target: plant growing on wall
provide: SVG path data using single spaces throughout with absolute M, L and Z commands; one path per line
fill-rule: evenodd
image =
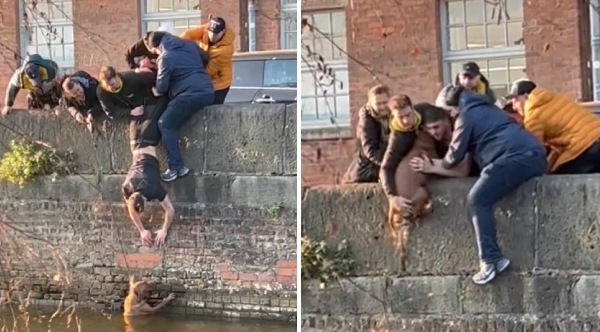
M 350 274 L 353 271 L 354 261 L 351 257 L 351 252 L 350 248 L 345 240 L 340 243 L 336 248 L 331 248 L 323 241 L 319 242 L 315 242 L 304 236 L 301 239 L 301 276 L 303 280 L 318 279 L 325 283 L 330 282 Z
M 40 176 L 48 175 L 52 175 L 54 181 L 59 175 L 70 171 L 70 164 L 73 159 L 73 155 L 72 150 L 60 155 L 55 149 L 46 149 L 28 141 L 24 140 L 12 140 L 9 144 L 9 150 L 5 153 L 0 161 L 0 179 L 23 187 L 28 182 Z

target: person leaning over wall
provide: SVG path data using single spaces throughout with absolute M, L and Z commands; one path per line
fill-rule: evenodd
M 494 212 L 494 205 L 501 199 L 529 180 L 544 174 L 547 167 L 544 147 L 535 137 L 511 119 L 508 114 L 489 102 L 484 96 L 464 90 L 461 86 L 453 88 L 448 96 L 447 105 L 456 109 L 458 113 L 449 150 L 443 159 L 433 159 L 428 172 L 441 175 L 448 169 L 456 167 L 470 154 L 482 170 L 481 174 L 467 195 L 467 203 L 472 211 L 473 221 L 479 251 L 480 269 L 472 278 L 476 284 L 487 284 L 508 267 L 510 261 L 503 256 L 497 242 Z
M 549 152 L 547 157 L 549 172 L 557 174 L 579 174 L 600 172 L 600 119 L 575 101 L 564 95 L 552 92 L 539 88 L 534 82 L 527 80 L 519 80 L 514 83 L 511 89 L 511 94 L 506 98 L 511 100 L 514 108 L 523 118 L 523 126 L 547 147 Z
M 197 42 L 200 47 L 209 54 L 209 59 L 206 65 L 206 70 L 213 83 L 215 91 L 215 96 L 213 104 L 223 104 L 229 91 L 232 80 L 232 59 L 235 50 L 233 44 L 235 40 L 236 34 L 231 28 L 227 26 L 224 19 L 220 17 L 213 17 L 208 24 L 195 28 L 184 31 L 180 36 L 180 38 Z
M 212 104 L 215 96 L 213 85 L 203 65 L 204 52 L 194 43 L 163 32 L 152 32 L 148 38 L 148 49 L 155 53 L 159 54 L 158 61 L 158 71 L 156 83 L 152 90 L 155 96 L 168 95 L 169 101 L 166 109 L 159 120 L 159 129 L 160 129 L 169 167 L 162 176 L 163 181 L 170 182 L 188 174 L 190 170 L 184 165 L 179 146 L 179 130 L 184 123 L 205 107 Z
M 144 106 L 151 105 L 166 107 L 167 97 L 161 98 L 153 96 L 152 90 L 157 76 L 156 72 L 148 71 L 137 72 L 131 71 L 117 72 L 113 66 L 105 66 L 101 68 L 99 76 L 99 85 L 96 92 L 102 108 L 108 117 L 112 119 L 117 118 L 127 118 L 131 113 L 142 114 Z M 128 112 L 119 112 L 124 109 Z M 163 103 L 158 103 L 162 100 Z
M 414 105 L 415 111 L 419 113 L 421 117 L 421 128 L 430 134 L 436 142 L 436 150 L 439 156 L 443 156 L 448 152 L 452 138 L 452 120 L 447 110 L 428 103 L 420 103 Z M 477 167 L 473 166 L 471 161 L 471 157 L 467 154 L 462 162 L 455 167 L 448 169 L 439 169 L 441 176 L 452 177 L 459 177 L 478 176 L 478 172 Z M 424 158 L 419 157 L 415 157 L 410 160 L 410 165 L 413 170 L 417 172 L 431 173 L 432 164 Z
M 10 80 L 6 90 L 5 105 L 1 111 L 2 116 L 6 116 L 12 109 L 19 90 L 24 89 L 28 91 L 27 102 L 29 109 L 42 109 L 49 110 L 59 105 L 59 102 L 62 94 L 61 83 L 65 76 L 63 69 L 59 67 L 57 63 L 51 60 L 42 58 L 39 54 L 32 54 L 24 59 L 23 65 L 16 70 Z
M 441 90 L 436 99 L 435 105 L 444 108 L 448 107 L 445 104 L 446 99 L 445 97 L 454 86 L 461 86 L 466 90 L 475 92 L 485 97 L 485 99 L 491 104 L 496 104 L 497 102 L 496 96 L 490 86 L 488 79 L 482 74 L 478 65 L 473 62 L 467 62 L 462 65 L 462 71 L 456 75 L 455 82 L 446 86 Z
M 392 207 L 393 205 L 397 210 L 410 209 L 411 202 L 409 197 L 405 197 L 399 196 L 395 178 L 396 171 L 402 160 L 412 148 L 417 136 L 417 131 L 421 123 L 421 118 L 420 114 L 414 111 L 412 103 L 409 97 L 405 95 L 392 98 L 391 117 L 389 125 L 391 131 L 381 164 L 380 177 L 382 187 Z
M 62 106 L 71 114 L 78 123 L 91 126 L 93 119 L 99 117 L 103 114 L 101 106 L 97 96 L 97 91 L 99 83 L 98 80 L 85 71 L 78 71 L 66 77 L 62 84 L 63 94 L 61 101 Z
M 356 155 L 347 170 L 342 180 L 343 184 L 360 183 L 371 183 L 378 182 L 381 163 L 385 152 L 390 131 L 389 124 L 390 112 L 388 105 L 390 94 L 389 88 L 384 85 L 377 85 L 369 90 L 367 104 L 362 107 L 359 111 L 356 133 Z

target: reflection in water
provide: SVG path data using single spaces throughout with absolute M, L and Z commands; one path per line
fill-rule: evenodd
M 178 315 L 161 315 L 141 317 L 123 317 L 119 312 L 111 315 L 105 315 L 95 312 L 78 310 L 78 316 L 81 320 L 81 332 L 88 332 L 196 332 L 289 332 L 296 331 L 296 324 L 251 320 L 224 320 L 201 317 L 189 317 Z M 3 327 L 9 328 L 5 331 L 16 332 L 76 332 L 78 329 L 74 319 L 67 325 L 67 315 L 55 317 L 51 324 L 48 323 L 51 314 L 35 312 L 30 312 L 29 329 L 26 329 L 22 319 L 18 317 L 18 328 L 13 330 L 13 320 L 10 311 L 0 309 L 0 332 Z

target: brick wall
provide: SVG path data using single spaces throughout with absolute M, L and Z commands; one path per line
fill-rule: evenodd
M 187 178 L 165 185 L 175 206 L 176 215 L 167 238 L 167 247 L 159 249 L 140 246 L 139 235 L 127 216 L 119 190 L 131 157 L 127 144 L 125 124 L 116 124 L 110 133 L 98 132 L 92 136 L 65 114 L 43 116 L 34 112 L 21 111 L 10 114 L 8 119 L 0 119 L 0 125 L 10 125 L 62 151 L 69 148 L 75 152 L 79 173 L 97 175 L 75 175 L 53 182 L 48 177 L 20 188 L 0 181 L 0 289 L 6 290 L 15 286 L 17 291 L 12 296 L 30 296 L 39 305 L 56 304 L 63 294 L 67 300 L 86 306 L 118 309 L 125 295 L 129 273 L 156 283 L 153 299 L 162 298 L 169 292 L 177 292 L 178 300 L 167 310 L 178 313 L 294 320 L 296 313 L 296 186 L 296 106 L 270 105 L 258 107 L 251 105 L 246 107 L 221 106 L 209 108 L 189 121 L 181 131 L 182 151 L 185 162 L 193 171 Z M 163 220 L 163 214 L 158 204 L 152 204 L 143 217 L 146 228 L 157 231 Z M 2 131 L 0 135 L 0 151 L 17 133 Z M 55 275 L 68 276 L 71 281 L 55 280 Z M 8 222 L 12 228 L 3 227 L 3 222 Z M 165 167 L 164 157 L 160 155 L 161 164 Z M 27 237 L 14 228 L 26 232 Z
M 349 59 L 349 82 L 352 124 L 349 132 L 353 135 L 358 110 L 365 102 L 368 89 L 379 82 L 389 85 L 394 93 L 406 93 L 415 101 L 433 101 L 442 85 L 442 63 L 440 25 L 440 1 L 420 0 L 386 0 L 345 2 L 340 0 L 319 1 L 307 0 L 302 4 L 302 11 L 323 10 L 341 6 L 346 8 L 347 51 L 351 57 L 363 63 L 363 65 Z M 584 1 L 568 0 L 549 6 L 546 2 L 534 1 L 524 1 L 524 19 L 523 34 L 526 51 L 527 76 L 547 88 L 566 93 L 585 102 L 591 99 L 591 73 L 588 62 L 591 56 L 590 45 L 588 8 Z M 321 139 L 312 139 L 309 145 L 303 142 L 301 147 L 311 155 L 314 145 L 322 147 L 321 154 L 329 156 L 334 162 L 324 168 L 344 169 L 338 164 L 351 153 L 352 144 L 330 144 L 331 135 Z M 336 172 L 326 175 L 318 172 L 323 168 L 319 163 L 303 157 L 302 186 L 336 183 Z M 348 135 L 340 135 L 346 140 Z M 333 151 L 325 151 L 326 146 Z
M 86 70 L 95 76 L 102 65 L 110 64 L 120 69 L 128 69 L 124 59 L 124 49 L 140 37 L 141 24 L 140 19 L 140 1 L 135 0 L 117 1 L 102 0 L 98 1 L 90 0 L 73 1 L 74 38 L 75 44 L 75 68 L 79 70 Z M 0 105 L 4 107 L 4 95 L 9 78 L 14 70 L 21 63 L 13 58 L 13 51 L 19 52 L 18 13 L 17 9 L 19 0 L 0 1 L 0 9 L 3 19 L 0 23 L 0 73 L 0 90 L 2 94 Z M 225 1 L 201 0 L 200 4 L 202 12 L 202 21 L 206 20 L 209 14 L 223 17 L 232 28 L 238 32 L 236 48 L 242 50 L 242 42 L 247 43 L 247 33 L 242 29 L 247 29 L 247 2 L 243 0 L 229 0 Z M 260 2 L 257 17 L 257 50 L 267 50 L 278 49 L 280 44 L 279 34 L 280 25 L 278 19 L 279 0 L 270 0 Z M 17 107 L 24 107 L 25 93 L 19 93 Z

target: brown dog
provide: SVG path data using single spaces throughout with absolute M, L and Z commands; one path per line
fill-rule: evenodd
M 154 314 L 166 306 L 175 299 L 175 295 L 172 293 L 159 304 L 153 307 L 148 304 L 144 298 L 151 290 L 151 283 L 144 281 L 135 282 L 133 274 L 132 276 L 131 274 L 129 284 L 129 293 L 124 301 L 124 316 L 136 316 Z
M 399 196 L 405 197 L 412 200 L 413 212 L 401 211 L 390 205 L 388 215 L 388 226 L 395 241 L 396 249 L 399 255 L 403 270 L 406 270 L 407 252 L 408 237 L 411 229 L 419 220 L 419 219 L 432 212 L 433 208 L 428 191 L 425 186 L 429 176 L 423 173 L 413 171 L 409 165 L 411 158 L 418 157 L 437 158 L 438 156 L 435 146 L 435 139 L 425 131 L 419 131 L 412 148 L 402 160 L 396 170 L 394 179 L 396 184 L 396 188 Z

